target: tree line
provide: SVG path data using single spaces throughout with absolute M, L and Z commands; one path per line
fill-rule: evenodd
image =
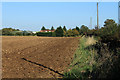
M 117 43 L 120 41 L 120 25 L 115 22 L 114 20 L 110 19 L 106 19 L 104 22 L 104 24 L 102 28 L 101 26 L 98 30 L 97 28 L 93 29 L 89 29 L 87 26 L 83 25 L 79 28 L 79 27 L 76 26 L 75 28 L 71 29 L 69 29 L 67 30 L 66 26 L 63 26 L 63 29 L 61 26 L 57 27 L 56 31 L 53 26 L 52 25 L 51 30 L 55 30 L 54 32 L 46 32 L 48 33 L 44 32 L 38 32 L 37 35 L 40 36 L 48 36 L 52 37 L 50 36 L 55 37 L 70 37 L 81 36 L 85 35 L 86 36 L 91 36 L 89 37 L 94 36 L 98 38 L 96 39 L 100 39 L 98 40 L 104 43 L 110 43 L 118 45 Z M 46 29 L 44 26 L 40 29 L 42 30 L 46 30 Z
M 76 28 L 71 29 L 67 30 L 66 26 L 63 26 L 63 29 L 61 26 L 57 27 L 56 31 L 53 26 L 52 25 L 51 30 L 55 30 L 54 32 L 37 32 L 37 36 L 45 36 L 58 37 L 73 37 L 78 36 L 82 34 L 82 35 L 86 33 L 86 32 L 89 28 L 87 26 L 83 25 L 82 24 L 81 28 L 80 28 L 76 26 Z M 47 30 L 44 26 L 40 29 L 43 30 Z M 47 35 L 44 35 L 45 34 Z
M 67 30 L 65 25 L 64 27 L 63 25 L 63 29 L 61 26 L 57 27 L 56 31 L 52 25 L 51 30 L 55 30 L 54 35 L 54 36 L 59 37 L 64 37 L 62 36 L 66 37 L 77 36 L 81 35 L 90 36 L 97 36 L 101 38 L 102 39 L 106 40 L 111 39 L 112 41 L 113 37 L 115 39 L 119 39 L 120 38 L 119 33 L 120 29 L 120 25 L 116 25 L 118 24 L 113 20 L 112 19 L 108 19 L 104 22 L 104 26 L 98 29 L 97 28 L 93 29 L 89 29 L 87 26 L 83 25 L 79 28 L 79 27 L 76 26 L 76 28 L 70 29 Z M 42 30 L 46 30 L 46 29 L 44 26 L 40 29 Z M 38 33 L 40 33 L 39 31 Z
M 79 28 L 78 26 L 74 27 L 76 28 L 70 29 L 67 30 L 66 26 L 60 27 L 62 26 L 57 27 L 57 29 L 56 29 L 52 26 L 50 30 L 54 30 L 54 32 L 40 32 L 40 31 L 35 34 L 31 31 L 22 31 L 18 29 L 7 28 L 3 28 L 1 31 L 0 29 L 1 35 L 14 36 L 25 36 L 34 35 L 41 36 L 56 37 L 70 37 L 81 36 L 79 35 L 84 36 L 82 35 L 89 36 L 94 36 L 99 37 L 102 42 L 115 41 L 119 41 L 120 39 L 120 25 L 116 25 L 118 24 L 113 20 L 111 19 L 107 19 L 104 23 L 104 26 L 98 29 L 89 29 L 87 26 L 83 25 Z M 40 29 L 42 30 L 46 30 L 46 29 L 44 26 Z
M 8 28 L 4 28 L 0 30 L 0 35 L 7 36 L 28 36 L 33 35 L 35 34 L 31 31 L 22 31 L 18 29 Z

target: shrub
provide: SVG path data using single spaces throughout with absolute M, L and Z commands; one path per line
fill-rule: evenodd
M 36 32 L 37 36 L 41 36 L 52 37 L 52 32 L 37 32 L 37 34 Z
M 61 26 L 57 28 L 55 32 L 57 38 L 58 37 L 63 37 L 64 33 L 62 27 Z

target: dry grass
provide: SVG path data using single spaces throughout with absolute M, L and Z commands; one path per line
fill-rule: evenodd
M 97 42 L 94 38 L 93 36 L 91 37 L 89 37 L 85 40 L 87 40 L 85 44 L 87 46 L 95 44 Z

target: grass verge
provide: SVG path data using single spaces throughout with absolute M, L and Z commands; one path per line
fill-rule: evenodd
M 95 50 L 93 49 L 95 48 L 89 48 L 88 50 L 88 47 L 94 44 L 95 44 L 96 40 L 92 37 L 82 37 L 80 40 L 80 42 L 78 46 L 78 48 L 75 53 L 73 59 L 73 60 L 70 65 L 67 72 L 64 73 L 64 79 L 67 79 L 65 78 L 69 79 L 73 79 L 74 78 L 78 80 L 81 79 L 79 80 L 83 79 L 82 80 L 86 79 L 90 79 L 91 75 L 90 77 L 90 73 L 91 73 L 93 69 L 93 65 L 94 67 L 96 63 L 94 59 L 94 58 L 96 54 Z

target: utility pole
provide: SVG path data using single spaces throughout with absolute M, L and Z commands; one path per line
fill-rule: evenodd
M 99 22 L 98 11 L 98 1 L 97 3 L 97 29 L 99 29 Z

